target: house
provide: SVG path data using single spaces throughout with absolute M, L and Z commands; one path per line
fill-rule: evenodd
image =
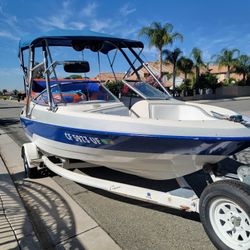
M 162 70 L 163 74 L 162 81 L 164 87 L 167 87 L 171 88 L 173 83 L 172 73 L 173 71 L 173 65 L 169 63 L 168 64 L 164 63 L 162 65 Z M 155 62 L 148 62 L 147 64 L 156 76 L 159 76 L 160 63 L 157 61 Z M 184 79 L 184 75 L 182 72 L 178 72 L 178 73 L 176 76 L 176 86 L 180 86 L 183 83 Z M 148 71 L 144 68 L 142 68 L 138 73 L 146 79 L 149 75 Z
M 223 82 L 227 77 L 227 67 L 225 66 L 221 66 L 221 67 L 218 65 L 210 65 L 208 69 L 210 73 L 216 75 L 219 82 Z M 232 72 L 231 74 L 230 72 L 230 78 L 232 78 L 236 80 L 237 81 L 242 80 L 242 75 L 240 75 L 236 73 Z
M 123 73 L 116 73 L 114 77 L 114 74 L 111 72 L 100 72 L 96 77 L 99 81 L 103 82 L 112 81 L 121 81 L 123 78 L 125 74 Z
M 218 65 L 211 65 L 206 68 L 200 69 L 201 73 L 209 72 L 217 76 L 219 82 L 223 82 L 226 79 L 227 75 L 227 67 L 223 66 L 221 67 Z M 162 81 L 164 87 L 171 88 L 173 84 L 172 71 L 173 73 L 173 65 L 169 63 L 168 64 L 164 63 L 163 62 L 162 69 L 163 74 Z M 95 77 L 98 79 L 102 81 L 103 82 L 111 81 L 115 81 L 115 78 L 112 72 L 101 72 Z M 149 82 L 154 81 L 154 79 L 153 79 L 145 68 L 141 68 L 138 72 L 139 76 L 140 76 L 141 80 Z M 155 61 L 151 62 L 148 62 L 147 64 L 154 74 L 159 77 L 159 70 L 160 66 L 159 61 Z M 178 71 L 176 75 L 176 87 L 180 86 L 184 81 L 184 73 Z M 242 80 L 242 76 L 233 72 L 230 74 L 230 78 L 234 78 L 237 81 Z M 116 73 L 116 77 L 118 81 L 121 81 L 124 77 L 125 73 Z M 136 74 L 133 74 L 127 78 L 125 78 L 131 80 L 135 80 L 137 79 Z M 195 74 L 194 69 L 193 72 Z
M 2 94 L 7 97 L 8 95 L 8 97 L 12 95 L 12 92 L 8 91 Z

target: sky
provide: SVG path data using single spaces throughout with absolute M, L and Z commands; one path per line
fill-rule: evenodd
M 199 47 L 203 52 L 203 56 L 206 61 L 211 61 L 211 56 L 220 52 L 224 48 L 238 48 L 242 54 L 250 54 L 250 1 L 244 0 L 171 0 L 159 0 L 155 1 L 149 0 L 126 1 L 118 0 L 97 0 L 93 1 L 85 0 L 45 0 L 41 1 L 23 0 L 0 0 L 0 90 L 6 88 L 10 91 L 14 89 L 22 90 L 23 83 L 22 76 L 17 55 L 18 47 L 18 43 L 21 37 L 29 34 L 56 29 L 89 29 L 94 31 L 107 33 L 113 35 L 126 38 L 142 40 L 145 44 L 145 49 L 144 53 L 147 59 L 151 61 L 157 59 L 157 51 L 153 48 L 149 49 L 147 41 L 144 37 L 138 37 L 138 32 L 142 27 L 150 25 L 154 21 L 173 24 L 174 30 L 181 33 L 184 37 L 183 42 L 177 42 L 165 48 L 172 49 L 179 46 L 185 56 L 189 56 L 193 47 Z

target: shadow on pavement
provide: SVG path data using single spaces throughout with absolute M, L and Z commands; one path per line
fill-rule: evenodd
M 0 107 L 0 109 L 13 109 L 20 108 L 23 106 L 21 105 L 17 106 L 8 106 Z
M 64 198 L 58 193 L 50 188 L 39 183 L 33 182 L 29 180 L 24 180 L 17 183 L 18 190 L 25 204 L 26 209 L 32 222 L 36 235 L 41 243 L 36 242 L 36 249 L 40 249 L 40 243 L 43 249 L 53 249 L 63 247 L 59 244 L 72 238 L 76 233 L 75 219 L 70 208 Z M 1 174 L 0 179 L 0 249 L 34 249 L 34 245 L 31 244 L 31 237 L 35 237 L 29 232 L 32 232 L 30 221 L 25 214 L 23 206 L 20 206 L 20 199 L 13 184 L 8 182 L 9 179 L 6 174 Z M 74 246 L 67 242 L 67 249 L 84 249 L 81 243 L 79 243 L 75 237 Z
M 0 209 L 1 213 L 0 218 L 0 249 L 30 249 L 31 245 L 30 243 L 31 237 L 35 237 L 31 233 L 31 226 L 30 222 L 25 214 L 24 206 L 21 206 L 21 201 L 13 184 L 11 180 L 7 174 L 0 174 Z M 39 248 L 38 242 L 36 242 L 37 247 Z
M 35 228 L 36 234 L 40 241 L 42 246 L 46 249 L 51 249 L 60 248 L 59 244 L 66 241 L 70 239 L 76 235 L 76 230 L 75 219 L 70 208 L 64 198 L 59 193 L 52 189 L 47 186 L 41 184 L 30 180 L 24 180 L 23 182 L 18 184 L 18 189 L 21 195 L 24 202 L 29 215 Z M 80 242 L 79 243 L 75 237 L 74 246 L 67 244 L 68 248 L 66 249 L 84 249 Z
M 29 142 L 29 140 L 24 133 L 23 129 L 18 118 L 0 118 L 0 127 L 4 132 L 4 133 L 9 135 L 19 146 L 22 146 L 23 143 Z
M 8 118 L 2 119 L 1 117 L 0 122 L 0 126 L 2 126 L 6 127 L 12 125 L 16 125 L 20 123 L 20 120 L 16 118 Z

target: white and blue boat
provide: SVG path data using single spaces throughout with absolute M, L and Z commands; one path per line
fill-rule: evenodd
M 159 180 L 179 177 L 202 169 L 205 164 L 215 163 L 250 146 L 250 136 L 249 119 L 233 111 L 213 106 L 175 100 L 171 96 L 144 61 L 140 57 L 143 46 L 143 42 L 119 38 L 104 34 L 90 31 L 56 30 L 45 33 L 22 38 L 19 45 L 19 55 L 24 75 L 24 84 L 27 95 L 26 105 L 21 115 L 21 122 L 27 135 L 40 151 L 46 154 L 65 158 L 81 160 L 147 178 Z M 100 66 L 100 57 L 105 56 L 110 65 L 115 79 L 114 64 L 119 58 L 118 53 L 123 57 L 129 68 L 122 81 L 133 94 L 130 98 L 136 95 L 138 101 L 132 105 L 127 106 L 106 88 L 101 79 L 86 78 L 75 80 L 59 80 L 56 70 L 61 66 L 68 72 L 90 74 L 97 71 Z M 60 46 L 69 49 L 82 55 L 85 51 L 96 55 L 97 63 L 91 65 L 86 59 L 79 61 L 60 60 L 55 62 L 52 58 L 52 50 Z M 40 86 L 47 87 L 37 95 L 32 95 L 35 84 L 35 74 L 38 70 L 42 70 L 43 79 L 40 79 Z M 153 85 L 140 80 L 139 70 L 144 67 L 155 81 Z M 28 51 L 28 61 L 23 60 Z M 41 63 L 35 63 L 40 59 Z
M 226 172 L 220 171 L 218 162 L 250 146 L 250 119 L 233 111 L 213 106 L 175 100 L 168 92 L 140 56 L 144 45 L 139 41 L 117 38 L 109 35 L 88 31 L 56 30 L 23 38 L 19 45 L 19 56 L 24 75 L 24 85 L 27 97 L 25 106 L 21 114 L 21 123 L 31 142 L 22 145 L 22 156 L 27 177 L 34 176 L 38 168 L 47 167 L 58 175 L 88 186 L 182 210 L 200 213 L 200 219 L 210 239 L 218 249 L 250 249 L 250 167 L 246 165 L 235 167 Z M 179 188 L 168 187 L 168 191 L 151 189 L 147 186 L 137 186 L 136 179 L 131 185 L 114 176 L 115 180 L 96 177 L 70 171 L 72 167 L 105 166 L 112 169 L 150 179 L 159 180 L 176 178 Z M 119 99 L 109 91 L 104 81 L 93 76 L 100 72 L 105 58 L 117 83 L 115 91 Z M 198 192 L 187 183 L 185 175 L 201 170 L 205 171 L 198 183 L 203 192 Z M 114 70 L 115 63 L 121 64 L 122 57 L 129 67 L 124 76 L 120 82 Z M 80 60 L 52 60 L 52 54 L 59 56 L 58 47 L 68 50 L 62 54 L 66 58 L 75 53 Z M 84 74 L 80 79 L 63 79 L 58 77 L 60 72 Z M 143 67 L 151 77 L 147 83 L 140 73 Z M 125 98 L 121 97 L 121 93 L 128 94 Z M 61 65 L 64 71 L 60 70 Z

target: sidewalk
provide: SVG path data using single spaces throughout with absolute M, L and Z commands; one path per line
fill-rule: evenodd
M 12 180 L 1 158 L 0 159 L 0 249 L 41 249 L 37 238 L 34 233 L 33 227 L 30 221 L 27 213 Z
M 199 102 L 203 103 L 216 102 L 235 101 L 244 100 L 249 100 L 250 98 L 250 96 L 232 97 L 228 97 L 214 98 L 216 97 L 211 98 L 211 96 L 207 95 L 198 95 L 194 96 L 178 97 L 176 97 L 176 99 L 187 102 Z
M 121 249 L 106 232 L 50 177 L 35 179 L 23 179 L 23 171 L 22 160 L 20 156 L 20 148 L 4 131 L 0 130 L 0 152 L 2 159 L 0 159 L 0 249 L 83 249 L 96 250 L 101 249 L 105 250 Z M 12 178 L 16 184 L 13 183 Z M 25 205 L 24 209 L 23 201 Z
M 191 101 L 194 102 L 208 103 L 213 102 L 213 103 L 220 102 L 236 101 L 245 100 L 250 100 L 250 96 L 246 96 L 242 97 L 237 97 L 227 98 L 215 99 L 211 99 L 195 100 L 190 100 L 191 103 Z

